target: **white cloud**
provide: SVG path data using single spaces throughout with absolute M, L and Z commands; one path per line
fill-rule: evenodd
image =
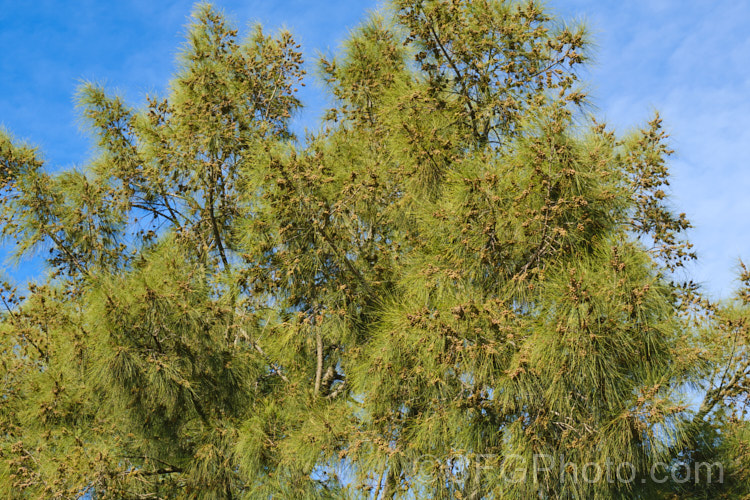
M 696 279 L 703 282 L 712 293 L 726 297 L 732 289 L 737 260 L 741 255 L 750 260 L 750 131 L 750 35 L 746 24 L 750 17 L 750 3 L 724 0 L 715 2 L 664 0 L 657 1 L 603 2 L 591 0 L 568 0 L 556 3 L 558 10 L 567 15 L 587 14 L 597 33 L 598 55 L 596 64 L 589 73 L 595 92 L 594 99 L 601 114 L 620 130 L 639 125 L 656 109 L 660 111 L 676 152 L 671 165 L 674 177 L 672 185 L 673 199 L 678 210 L 685 211 L 696 227 L 690 234 L 702 261 L 694 268 Z

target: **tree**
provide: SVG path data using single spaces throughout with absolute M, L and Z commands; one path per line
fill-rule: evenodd
M 642 129 L 622 138 L 589 115 L 576 70 L 586 60 L 587 36 L 583 27 L 558 24 L 535 2 L 394 0 L 388 18 L 375 13 L 353 32 L 339 57 L 318 64 L 333 101 L 320 132 L 298 141 L 288 128 L 304 73 L 299 47 L 286 31 L 269 37 L 258 26 L 244 42 L 211 6 L 197 6 L 179 70 L 166 97 L 151 97 L 144 108 L 135 110 L 93 83 L 82 86 L 78 101 L 98 145 L 98 156 L 83 170 L 50 173 L 34 148 L 0 136 L 3 235 L 16 244 L 18 255 L 49 250 L 47 281 L 29 284 L 26 298 L 10 283 L 3 284 L 3 396 L 0 400 L 0 486 L 7 497 L 183 498 L 668 498 L 678 495 L 738 497 L 747 493 L 747 424 L 739 411 L 748 400 L 748 276 L 732 304 L 714 304 L 674 273 L 694 257 L 683 235 L 690 222 L 672 211 L 667 195 L 669 146 L 658 115 Z M 654 475 L 721 459 L 728 481 L 721 484 L 652 481 Z M 622 480 L 585 481 L 585 465 L 628 464 Z M 688 405 L 694 388 L 706 396 L 698 409 Z

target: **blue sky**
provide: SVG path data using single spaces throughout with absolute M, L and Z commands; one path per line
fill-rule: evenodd
M 685 211 L 696 227 L 690 234 L 701 259 L 689 272 L 716 296 L 729 296 L 739 257 L 750 259 L 750 95 L 750 3 L 724 0 L 560 0 L 547 2 L 550 8 L 567 20 L 584 19 L 593 33 L 595 61 L 585 75 L 596 113 L 621 133 L 646 121 L 659 109 L 677 154 L 671 160 L 673 201 L 679 211 Z M 111 2 L 88 0 L 39 0 L 35 2 L 0 0 L 0 123 L 14 135 L 41 147 L 52 169 L 83 165 L 90 153 L 90 143 L 81 127 L 74 105 L 74 92 L 82 79 L 104 83 L 134 104 L 141 104 L 146 93 L 164 93 L 192 8 L 192 1 L 134 0 Z M 379 6 L 375 1 L 221 0 L 215 2 L 242 30 L 255 20 L 270 29 L 287 26 L 303 45 L 308 61 L 312 62 L 317 51 L 333 52 L 366 12 Z M 309 83 L 301 97 L 308 106 L 297 126 L 314 125 L 325 100 L 318 86 Z M 19 280 L 35 272 L 32 262 L 17 267 L 5 266 L 7 274 Z

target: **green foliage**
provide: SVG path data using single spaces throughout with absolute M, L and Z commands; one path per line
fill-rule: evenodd
M 88 492 L 98 498 L 738 498 L 747 494 L 748 456 L 745 414 L 750 369 L 748 325 L 750 275 L 742 268 L 743 285 L 733 303 L 713 304 L 693 285 L 675 283 L 675 271 L 694 258 L 684 234 L 690 222 L 672 211 L 667 195 L 669 146 L 659 118 L 622 138 L 588 115 L 576 69 L 587 60 L 587 30 L 558 23 L 536 1 L 398 0 L 354 30 L 338 57 L 319 61 L 319 71 L 332 99 L 322 130 L 298 142 L 288 126 L 300 103 L 294 94 L 304 75 L 299 47 L 286 31 L 269 37 L 258 26 L 244 41 L 210 5 L 197 6 L 168 96 L 151 96 L 143 109 L 134 109 L 96 84 L 83 84 L 77 99 L 97 145 L 97 155 L 80 171 L 50 172 L 37 151 L 0 133 L 1 232 L 19 256 L 48 249 L 47 281 L 28 285 L 28 298 L 3 283 L 0 489 L 7 498 L 74 498 Z M 652 481 L 654 474 L 720 460 L 726 482 Z M 587 464 L 630 464 L 635 481 L 582 481 L 570 472 Z M 571 465 L 518 472 L 541 458 Z

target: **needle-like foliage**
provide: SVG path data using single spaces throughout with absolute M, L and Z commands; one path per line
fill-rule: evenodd
M 695 258 L 684 234 L 690 223 L 667 200 L 669 144 L 658 115 L 641 129 L 621 137 L 590 116 L 578 69 L 586 62 L 588 41 L 584 26 L 562 24 L 535 1 L 396 0 L 353 30 L 337 57 L 319 60 L 319 76 L 332 98 L 319 132 L 298 141 L 289 129 L 305 72 L 299 48 L 287 31 L 270 36 L 258 27 L 244 40 L 210 5 L 197 6 L 170 90 L 137 110 L 93 83 L 82 86 L 77 99 L 96 143 L 96 156 L 81 170 L 50 170 L 36 150 L 0 134 L 0 228 L 18 256 L 48 251 L 46 280 L 28 285 L 25 298 L 9 283 L 3 283 L 0 493 L 7 498 L 523 498 L 740 498 L 747 493 L 750 462 L 744 409 L 749 383 L 750 273 L 732 304 L 713 304 L 691 283 L 679 283 L 686 262 Z M 716 462 L 722 466 L 722 481 L 686 476 Z

